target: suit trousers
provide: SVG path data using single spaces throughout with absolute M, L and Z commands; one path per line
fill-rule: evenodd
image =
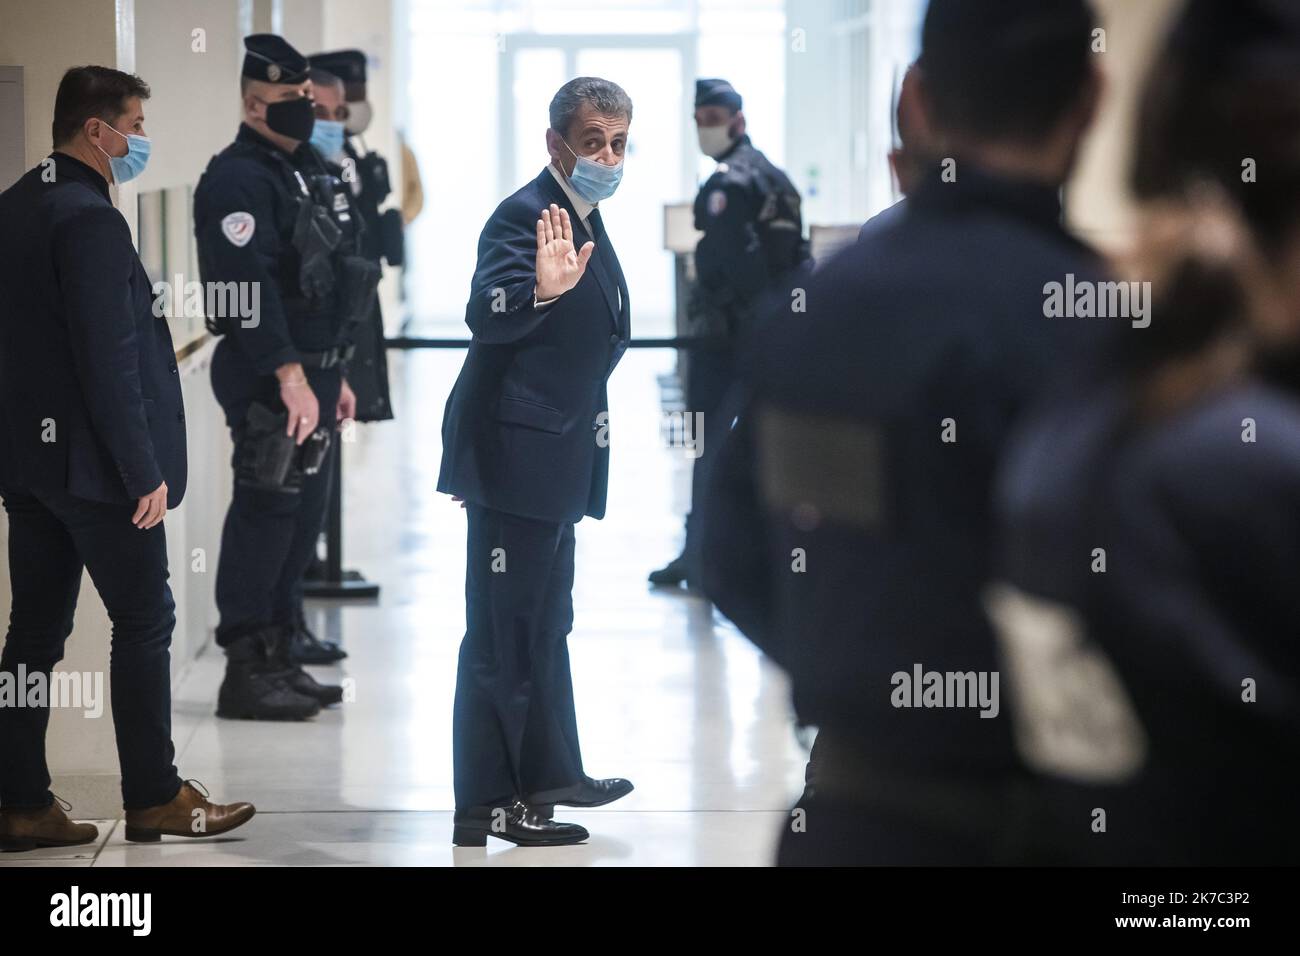
M 6 808 L 39 808 L 53 803 L 44 746 L 53 689 L 49 676 L 71 633 L 83 569 L 87 569 L 112 622 L 110 667 L 111 709 L 120 764 L 124 808 L 141 809 L 168 803 L 180 789 L 171 734 L 170 642 L 175 621 L 173 597 L 169 588 L 164 524 L 143 531 L 131 523 L 136 503 L 109 504 L 79 499 L 61 490 L 5 489 L 3 496 L 9 524 L 8 547 L 13 604 L 0 667 L 8 682 L 17 682 L 20 666 L 29 686 L 17 685 L 18 694 L 28 694 L 33 674 L 43 674 L 48 692 L 40 706 L 0 706 L 0 802 Z
M 503 805 L 513 798 L 573 787 L 583 778 L 567 640 L 573 622 L 574 526 L 570 523 L 554 523 L 513 515 L 467 502 L 466 632 L 460 648 L 453 716 L 454 789 L 458 811 Z

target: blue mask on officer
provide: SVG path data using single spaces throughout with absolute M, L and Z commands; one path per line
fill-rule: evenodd
M 614 194 L 621 180 L 623 169 L 623 161 L 614 166 L 607 166 L 577 155 L 562 138 L 569 151 L 575 156 L 576 162 L 574 169 L 568 178 L 575 190 L 583 199 L 594 204 L 608 198 Z
M 316 118 L 309 141 L 327 160 L 335 161 L 343 155 L 345 133 L 344 124 L 338 121 L 326 120 Z
M 136 178 L 144 171 L 151 153 L 151 139 L 135 134 L 123 134 L 108 123 L 103 124 L 128 141 L 128 153 L 121 157 L 112 156 L 97 146 L 108 157 L 114 183 L 121 184 Z

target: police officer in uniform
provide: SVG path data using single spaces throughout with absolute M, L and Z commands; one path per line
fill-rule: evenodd
M 691 422 L 703 421 L 702 445 L 692 473 L 692 512 L 687 517 L 683 553 L 648 578 L 655 585 L 697 584 L 700 580 L 698 534 L 705 475 L 731 417 L 722 410 L 722 401 L 734 381 L 734 356 L 737 342 L 749 330 L 761 299 L 810 257 L 803 235 L 799 193 L 784 172 L 772 164 L 748 137 L 741 95 L 724 79 L 701 79 L 696 82 L 695 119 L 701 152 L 719 162 L 716 169 L 699 191 L 694 206 L 695 227 L 704 233 L 695 250 L 697 284 L 689 309 L 693 336 L 703 340 L 688 356 L 686 390 Z
M 370 124 L 372 112 L 366 97 L 366 55 L 354 49 L 315 54 L 310 57 L 312 68 L 332 74 L 342 82 L 344 101 L 335 108 L 336 116 L 326 118 L 327 124 L 340 123 L 342 132 L 341 155 L 326 155 L 327 159 L 340 165 L 365 228 L 361 240 L 362 255 L 377 264 L 386 261 L 392 267 L 402 266 L 404 259 L 403 226 L 400 209 L 379 210 L 392 192 L 387 160 L 377 152 L 355 144 Z M 387 371 L 384 323 L 379 301 L 377 297 L 373 310 L 356 339 L 356 353 L 349 365 L 349 382 L 357 397 L 356 420 L 362 423 L 393 419 Z M 321 111 L 318 107 L 317 117 L 320 124 Z
M 782 835 L 778 860 L 790 864 L 993 864 L 1033 859 L 1032 818 L 1039 797 L 1017 754 L 1007 706 L 975 707 L 957 691 L 930 695 L 935 676 L 983 675 L 986 700 L 1002 665 L 983 601 L 991 572 L 993 468 L 1020 416 L 1050 388 L 1083 373 L 1112 330 L 1103 321 L 1044 320 L 1044 284 L 1072 274 L 1091 283 L 1105 278 L 1095 254 L 1063 227 L 1060 188 L 1069 177 L 1101 94 L 1090 40 L 1095 21 L 1086 0 L 929 0 L 923 31 L 919 95 L 940 162 L 932 162 L 900 213 L 824 263 L 807 282 L 807 314 L 763 324 L 744 348 L 738 370 L 746 402 L 712 469 L 703 538 L 711 559 L 704 567 L 704 589 L 720 610 L 789 674 L 797 717 L 819 728 L 814 792 L 802 801 L 810 825 Z
M 313 552 L 324 512 L 334 423 L 355 415 L 355 400 L 345 378 L 356 321 L 369 314 L 378 269 L 360 255 L 358 223 L 345 189 L 309 144 L 315 122 L 308 61 L 278 35 L 247 36 L 241 82 L 244 118 L 235 141 L 212 160 L 195 190 L 195 227 L 203 280 L 255 291 L 253 314 L 209 315 L 209 327 L 222 337 L 213 356 L 212 383 L 234 438 L 235 489 L 223 532 L 217 580 L 218 644 L 228 653 L 227 673 L 219 694 L 219 717 L 302 720 L 341 698 L 341 688 L 320 685 L 289 660 L 288 645 L 295 626 L 297 585 Z
M 376 151 L 359 151 L 351 140 L 368 128 L 372 110 L 366 99 L 366 56 L 359 49 L 316 54 L 310 57 L 316 123 L 313 128 L 312 143 L 336 177 L 348 186 L 349 198 L 360 225 L 360 253 L 378 266 L 385 260 L 394 267 L 403 263 L 403 225 L 400 211 L 378 209 L 391 192 L 387 162 Z M 356 396 L 355 415 L 356 422 L 386 421 L 393 418 L 389 389 L 385 330 L 379 297 L 375 297 L 373 308 L 355 336 L 355 353 L 348 364 L 348 383 Z M 337 643 L 319 639 L 308 626 L 302 606 L 302 586 L 295 589 L 296 623 L 290 654 L 300 664 L 329 664 L 348 656 Z M 314 559 L 306 572 L 309 579 L 325 578 L 325 562 Z M 335 471 L 341 471 L 342 462 L 335 462 Z

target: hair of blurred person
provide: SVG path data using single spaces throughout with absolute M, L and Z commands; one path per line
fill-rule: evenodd
M 1063 182 L 1073 167 L 1081 141 L 1096 112 L 1102 89 L 1101 73 L 1093 61 L 1094 14 L 1086 0 L 931 0 L 923 23 L 920 92 L 936 149 L 946 156 L 963 157 L 1008 173 L 1051 182 Z
M 1139 110 L 1139 133 L 1132 179 L 1136 196 L 1147 201 L 1181 194 L 1195 181 L 1209 180 L 1233 199 L 1270 267 L 1267 279 L 1284 308 L 1264 312 L 1254 328 L 1262 365 L 1273 368 L 1292 387 L 1300 386 L 1300 197 L 1300 19 L 1300 6 L 1278 0 L 1240 0 L 1229 5 L 1211 0 L 1191 0 L 1174 27 L 1145 87 Z
M 1157 419 L 1183 407 L 1196 398 L 1243 377 L 1250 369 L 1253 339 L 1261 329 L 1275 325 L 1283 302 L 1278 284 L 1248 227 L 1227 195 L 1214 185 L 1203 182 L 1179 197 L 1169 197 L 1147 204 L 1140 213 L 1133 250 L 1119 259 L 1117 271 L 1123 281 L 1151 283 L 1152 323 L 1142 334 L 1128 337 L 1123 366 L 1130 377 L 1139 419 Z

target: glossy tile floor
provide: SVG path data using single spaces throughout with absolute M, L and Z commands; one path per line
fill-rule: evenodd
M 174 691 L 177 762 L 183 776 L 200 779 L 217 800 L 252 800 L 260 812 L 250 824 L 226 838 L 166 841 L 149 847 L 125 843 L 120 821 L 100 821 L 101 841 L 94 847 L 0 855 L 0 865 L 163 865 L 766 865 L 772 860 L 778 832 L 801 788 L 805 753 L 792 731 L 785 679 L 700 598 L 647 587 L 645 575 L 677 552 L 689 480 L 688 457 L 664 444 L 658 377 L 673 367 L 672 351 L 631 350 L 611 380 L 612 475 L 607 519 L 578 524 L 575 623 L 570 644 L 584 759 L 589 774 L 632 778 L 637 791 L 609 807 L 560 816 L 587 826 L 593 838 L 584 845 L 554 849 L 520 848 L 492 839 L 486 849 L 452 848 L 451 709 L 457 647 L 463 633 L 464 513 L 434 488 L 440 453 L 439 429 L 446 395 L 465 354 L 459 350 L 398 353 L 391 362 L 398 421 L 363 427 L 345 450 L 346 560 L 384 587 L 379 603 L 332 605 L 313 601 L 308 610 L 318 634 L 341 641 L 351 656 L 338 667 L 312 669 L 320 680 L 347 681 L 354 699 L 301 724 L 218 721 L 212 711 L 225 660 L 210 644 Z

